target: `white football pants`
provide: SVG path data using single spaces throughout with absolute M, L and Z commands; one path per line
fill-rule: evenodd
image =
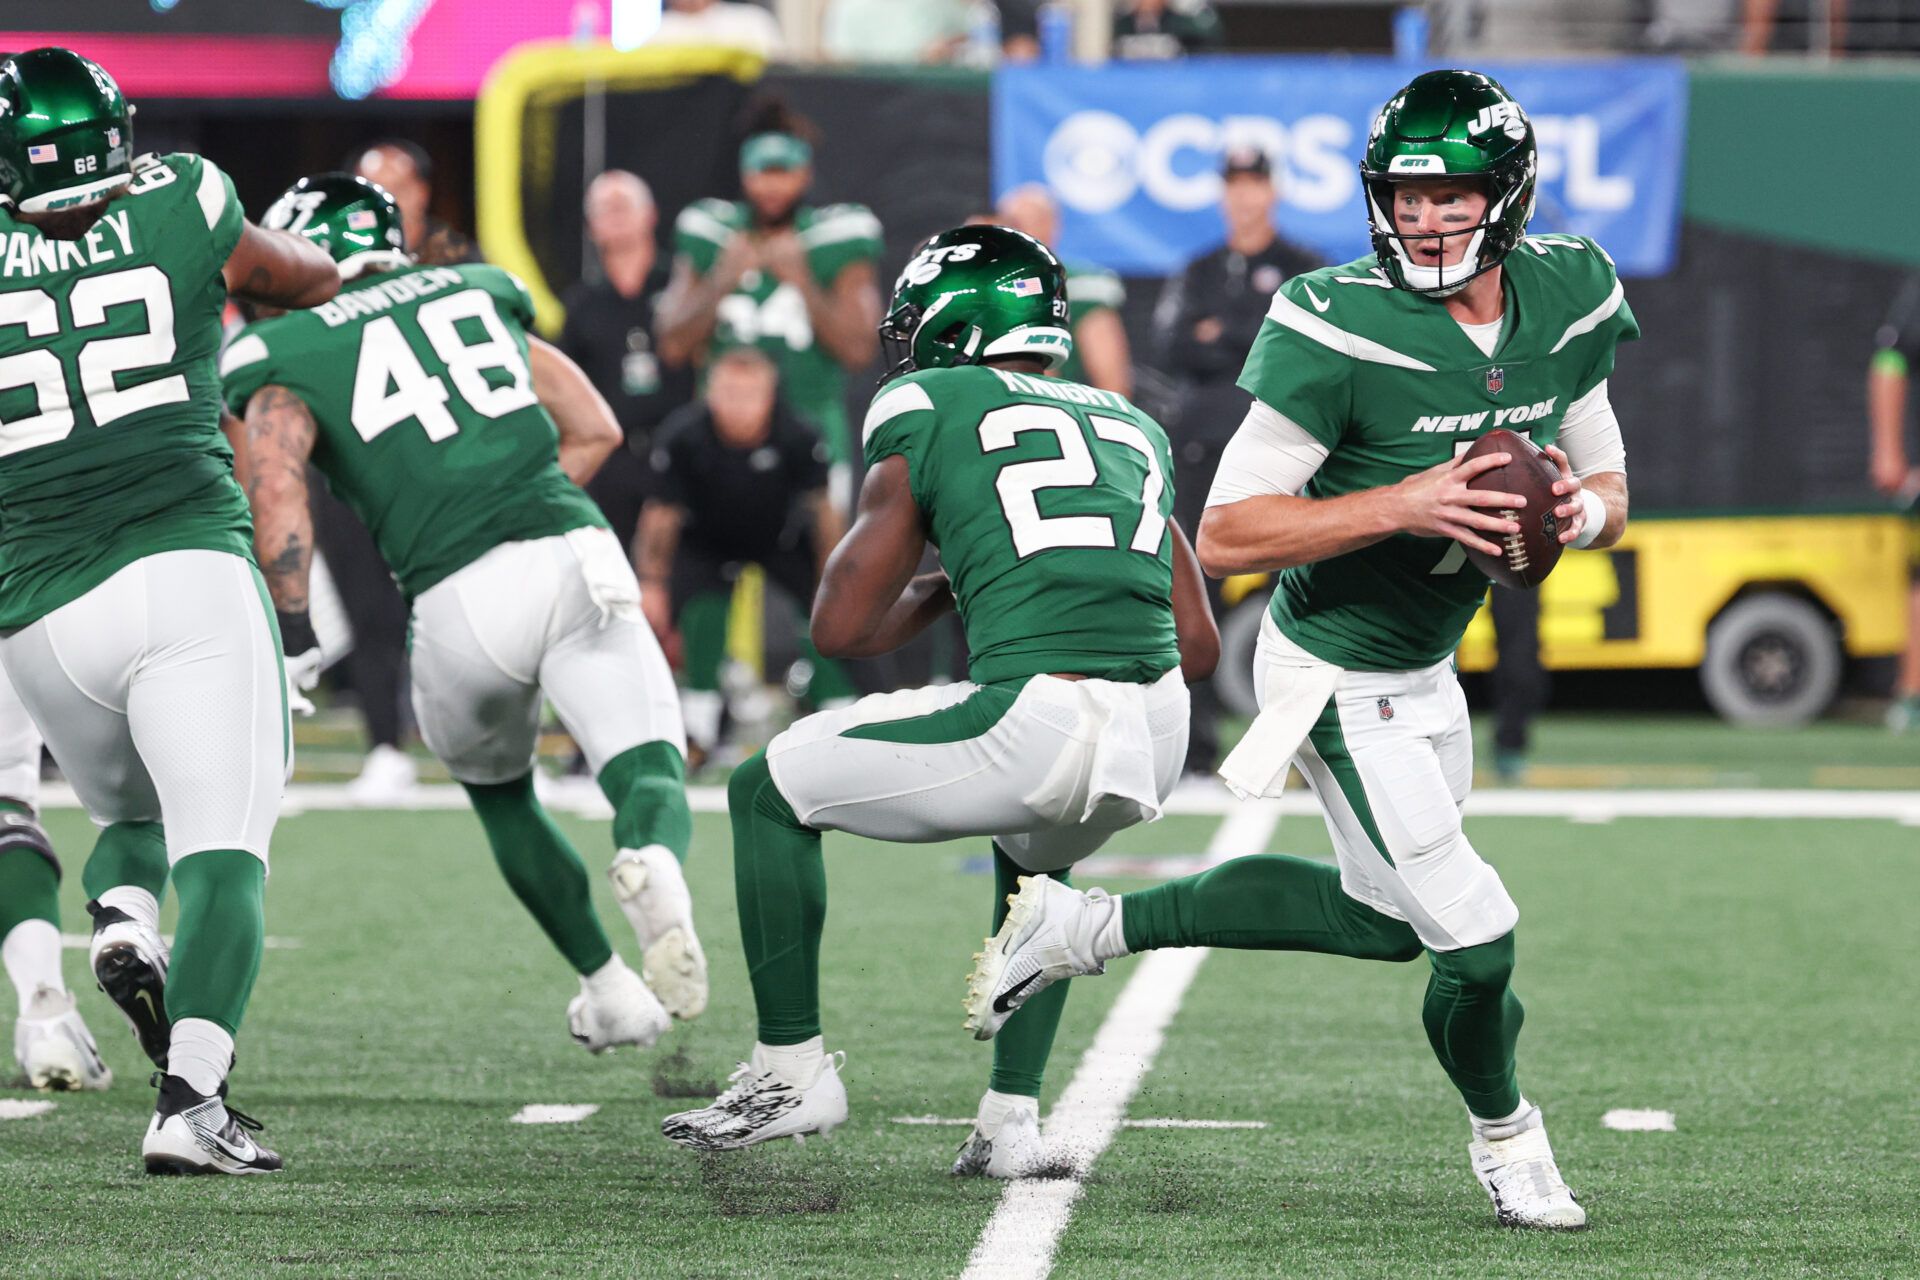
M 262 582 L 249 560 L 226 552 L 194 549 L 160 553 L 135 561 L 90 591 L 0 641 L 0 660 L 93 821 L 102 826 L 121 821 L 163 821 L 170 861 L 207 849 L 245 849 L 265 862 L 290 764 L 290 734 L 280 653 Z
M 4 669 L 0 669 L 0 798 L 16 801 L 38 810 L 42 737 Z
M 1519 913 L 1496 871 L 1482 859 L 1464 834 L 1461 809 L 1472 782 L 1473 752 L 1467 707 L 1450 659 L 1423 670 L 1396 672 L 1342 671 L 1332 698 L 1294 760 L 1319 802 L 1335 848 L 1343 890 L 1359 902 L 1412 926 L 1423 945 L 1440 952 L 1496 941 L 1515 927 Z M 1263 622 L 1255 659 L 1255 684 L 1264 708 L 1271 675 L 1300 661 L 1300 650 L 1279 634 L 1270 615 Z
M 1011 859 L 1030 872 L 1058 872 L 1094 852 L 1116 831 L 1157 817 L 1183 771 L 1189 725 L 1188 689 L 1176 668 L 1151 685 L 1033 676 L 1021 686 L 960 683 L 868 696 L 850 706 L 805 717 L 775 738 L 766 751 L 770 775 L 803 824 L 895 842 L 918 843 L 992 835 Z
M 411 637 L 412 702 L 424 741 L 458 781 L 480 785 L 504 783 L 527 775 L 535 760 L 542 695 L 551 700 L 596 774 L 619 754 L 647 742 L 664 741 L 685 752 L 677 692 L 663 652 L 639 610 L 639 587 L 617 539 L 606 529 L 585 528 L 560 536 L 501 544 L 427 590 L 414 601 Z

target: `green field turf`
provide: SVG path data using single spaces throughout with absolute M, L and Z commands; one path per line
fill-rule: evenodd
M 959 1032 L 961 982 L 989 910 L 990 879 L 963 869 L 974 847 L 896 848 L 829 836 L 830 911 L 824 978 L 829 1048 L 845 1049 L 853 1119 L 834 1141 L 702 1159 L 664 1144 L 657 1122 L 689 1101 L 665 1093 L 717 1086 L 751 1042 L 723 819 L 701 815 L 691 871 L 716 982 L 712 1009 L 653 1053 L 592 1058 L 566 1039 L 563 1011 L 575 983 L 504 890 L 466 813 L 306 813 L 281 824 L 269 894 L 269 934 L 298 945 L 268 952 L 234 1076 L 235 1103 L 265 1120 L 289 1172 L 245 1181 L 146 1179 L 136 1151 L 152 1096 L 135 1043 L 90 983 L 80 1002 L 120 1080 L 108 1095 L 62 1096 L 53 1114 L 0 1122 L 0 1275 L 933 1276 L 959 1274 L 1000 1190 L 944 1173 L 962 1130 L 895 1126 L 890 1116 L 969 1114 L 985 1081 L 986 1053 Z M 1882 1276 L 1914 1273 L 1919 1111 L 1913 1089 L 1920 968 L 1910 905 L 1920 896 L 1914 832 L 1889 823 L 1487 819 L 1469 823 L 1521 902 L 1522 1087 L 1545 1108 L 1561 1162 L 1596 1226 L 1575 1238 L 1500 1231 L 1467 1167 L 1465 1117 L 1426 1047 L 1417 1017 L 1424 970 L 1301 956 L 1213 953 L 1201 969 L 1131 1115 L 1265 1121 L 1264 1131 L 1123 1131 L 1098 1163 L 1055 1259 L 1057 1277 L 1268 1276 Z M 1136 962 L 1119 961 L 1107 977 L 1078 982 L 1056 1054 L 1048 1100 L 1059 1092 Z M 1120 852 L 1200 851 L 1217 820 L 1178 816 L 1115 841 Z M 1613 1133 L 1599 1119 L 1614 1106 L 1672 1109 L 1676 1133 Z M 526 1128 L 507 1119 L 527 1103 L 600 1103 L 581 1124 Z M 1319 823 L 1288 818 L 1273 848 L 1325 854 Z M 51 829 L 73 863 L 89 843 L 84 821 L 63 811 Z M 565 818 L 597 869 L 609 853 L 603 828 Z M 78 875 L 69 876 L 67 931 L 81 931 Z M 601 895 L 610 929 L 634 950 L 609 896 Z

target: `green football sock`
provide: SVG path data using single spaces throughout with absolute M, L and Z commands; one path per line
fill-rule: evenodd
M 1335 866 L 1285 855 L 1252 855 L 1147 890 L 1121 895 L 1122 931 L 1130 953 L 1162 947 L 1206 946 L 1239 949 L 1293 950 L 1399 962 L 1417 959 L 1423 948 L 1411 927 L 1367 907 L 1343 893 Z
M 733 828 L 736 889 L 743 943 L 758 1015 L 758 1040 L 769 1046 L 799 1044 L 820 1034 L 819 953 L 826 912 L 827 889 L 820 833 L 803 826 L 773 780 L 763 751 L 736 768 L 729 784 L 729 809 Z
M 688 688 L 695 691 L 720 691 L 720 672 L 726 653 L 730 595 L 719 592 L 706 592 L 692 597 L 683 604 L 677 621 L 682 643 L 683 666 Z
M 4 940 L 15 927 L 29 920 L 44 920 L 57 928 L 60 922 L 58 893 L 60 877 L 53 863 L 34 849 L 15 848 L 0 853 L 0 940 Z
M 1005 1023 L 994 1039 L 993 1063 L 989 1086 L 994 1091 L 1038 1098 L 1055 1035 L 1063 1013 L 1070 981 L 1059 981 L 1025 1003 Z M 996 896 L 991 931 L 998 932 L 1008 913 L 1008 895 L 1018 892 L 1017 878 L 1026 873 L 1008 858 L 996 843 L 993 848 Z M 1063 884 L 1070 883 L 1067 872 L 1051 872 L 1051 878 Z
M 167 1015 L 175 1023 L 194 1018 L 212 1021 L 231 1035 L 237 1033 L 258 972 L 263 948 L 265 865 L 253 854 L 238 850 L 208 850 L 186 855 L 172 871 L 180 912 L 166 982 Z
M 638 849 L 661 844 L 684 864 L 691 838 L 691 816 L 686 797 L 684 760 L 679 750 L 665 741 L 652 741 L 630 749 L 614 757 L 599 773 L 599 784 L 615 810 L 613 834 L 617 849 Z
M 1516 1079 L 1515 1049 L 1524 1018 L 1522 1005 L 1509 986 L 1515 960 L 1514 936 L 1511 932 L 1495 941 L 1454 951 L 1431 953 L 1432 972 L 1423 1007 L 1423 1020 L 1434 1052 L 1473 1115 L 1489 1121 L 1510 1116 L 1521 1104 Z
M 155 822 L 120 822 L 109 825 L 102 830 L 83 871 L 82 884 L 89 898 L 97 899 L 108 890 L 121 886 L 133 886 L 147 891 L 158 901 L 164 894 L 169 872 L 169 863 L 162 824 Z
M 591 902 L 588 873 L 578 853 L 538 803 L 530 773 L 514 781 L 497 784 L 463 784 L 487 836 L 494 858 L 512 891 L 575 970 L 584 975 L 599 970 L 613 957 L 613 950 Z

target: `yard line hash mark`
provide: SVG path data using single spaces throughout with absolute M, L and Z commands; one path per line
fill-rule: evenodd
M 1263 1130 L 1269 1127 L 1267 1122 L 1229 1120 L 1171 1118 L 1130 1118 L 1122 1121 L 1122 1127 L 1130 1129 L 1249 1130 Z M 976 1121 L 969 1117 L 898 1116 L 890 1118 L 890 1123 L 913 1126 L 970 1128 Z
M 510 1118 L 511 1123 L 527 1125 L 567 1124 L 578 1123 L 597 1113 L 600 1108 L 598 1104 L 530 1104 L 523 1107 Z
M 1046 1121 L 1043 1131 L 1051 1156 L 1072 1168 L 1071 1177 L 1015 1180 L 1007 1184 L 996 1209 L 972 1251 L 961 1280 L 1045 1280 L 1089 1171 L 1125 1122 L 1125 1110 L 1143 1082 L 1163 1044 L 1167 1030 L 1208 953 L 1204 947 L 1154 951 L 1143 956 Z M 1278 803 L 1235 805 L 1210 839 L 1207 855 L 1215 864 L 1241 854 L 1264 852 L 1282 810 Z
M 1663 1110 L 1615 1108 L 1608 1111 L 1602 1116 L 1601 1124 L 1607 1128 L 1620 1131 L 1637 1132 L 1656 1131 L 1671 1132 L 1676 1130 L 1674 1112 Z
M 57 1104 L 51 1101 L 37 1100 L 0 1099 L 0 1120 L 17 1119 L 24 1119 L 46 1114 L 55 1110 Z

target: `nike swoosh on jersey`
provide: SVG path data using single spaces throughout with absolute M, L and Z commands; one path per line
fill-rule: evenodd
M 1027 987 L 1040 978 L 1041 972 L 1037 970 L 996 996 L 993 1002 L 993 1010 L 997 1013 L 1006 1013 L 1011 1006 L 1011 1000 Z
M 1323 300 L 1315 294 L 1309 285 L 1303 284 L 1302 288 L 1317 312 L 1326 312 L 1330 307 L 1330 300 Z

